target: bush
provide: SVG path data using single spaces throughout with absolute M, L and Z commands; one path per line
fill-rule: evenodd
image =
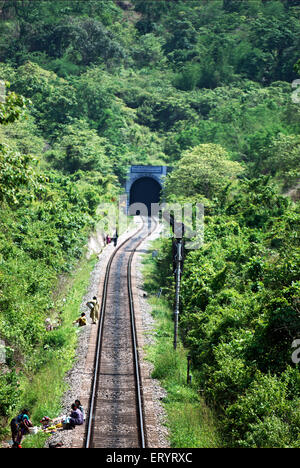
M 17 376 L 15 371 L 9 371 L 4 374 L 0 374 L 0 386 L 1 390 L 0 395 L 0 415 L 1 417 L 10 415 L 13 410 L 17 407 L 19 400 L 21 391 L 20 390 Z
M 54 330 L 47 333 L 44 338 L 44 348 L 45 350 L 47 346 L 48 347 L 55 349 L 63 348 L 65 344 L 68 340 L 68 337 L 65 330 L 57 329 L 59 330 Z
M 226 411 L 227 419 L 225 423 L 226 432 L 229 436 L 232 444 L 245 447 L 257 447 L 262 448 L 267 446 L 272 442 L 272 448 L 289 447 L 296 434 L 293 434 L 296 413 L 292 403 L 289 399 L 287 382 L 282 378 L 258 373 L 255 379 L 249 387 L 246 393 L 238 398 L 236 403 L 230 406 Z M 268 427 L 270 432 L 266 433 Z

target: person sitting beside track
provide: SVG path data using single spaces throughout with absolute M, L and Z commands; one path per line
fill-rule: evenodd
M 83 417 L 83 413 L 80 410 L 76 405 L 74 402 L 71 407 L 72 409 L 70 416 L 64 421 L 63 422 L 65 426 L 66 429 L 73 429 L 78 425 L 82 425 L 84 421 Z
M 81 400 L 75 400 L 75 404 L 80 411 L 81 411 L 83 416 L 83 420 L 85 421 L 85 411 L 80 401 Z
M 85 313 L 82 313 L 80 317 L 75 321 L 72 323 L 74 324 L 78 323 L 79 327 L 85 326 L 87 324 L 86 315 Z

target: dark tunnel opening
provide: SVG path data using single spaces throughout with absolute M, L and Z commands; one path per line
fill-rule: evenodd
M 157 181 L 152 178 L 148 177 L 142 177 L 135 181 L 132 185 L 130 191 L 130 206 L 136 203 L 144 204 L 147 208 L 149 217 L 151 214 L 151 203 L 160 203 L 161 189 L 161 185 Z M 141 214 L 138 209 L 134 214 L 130 209 L 130 215 Z

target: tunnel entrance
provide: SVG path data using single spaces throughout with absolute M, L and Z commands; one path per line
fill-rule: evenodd
M 141 203 L 146 205 L 148 211 L 148 215 L 151 216 L 151 203 L 160 203 L 161 189 L 161 185 L 157 181 L 150 177 L 141 177 L 134 182 L 131 187 L 129 200 L 131 205 L 135 203 Z M 136 214 L 142 214 L 137 212 Z

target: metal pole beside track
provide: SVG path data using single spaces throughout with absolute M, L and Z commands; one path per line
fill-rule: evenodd
M 177 239 L 176 267 L 176 285 L 175 300 L 174 321 L 174 347 L 175 351 L 177 349 L 178 329 L 179 310 L 180 304 L 180 286 L 181 272 L 182 250 L 182 241 Z

